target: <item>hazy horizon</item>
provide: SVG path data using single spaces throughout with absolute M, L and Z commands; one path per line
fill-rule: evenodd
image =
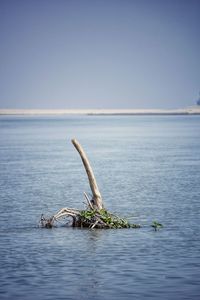
M 57 0 L 30 1 L 20 0 L 0 0 L 0 59 L 1 63 L 0 74 L 0 108 L 23 109 L 128 109 L 180 108 L 195 105 L 200 87 L 200 20 L 199 16 L 200 6 L 200 0 L 171 0 L 167 1 L 157 0 L 148 1 L 126 0 L 83 0 Z

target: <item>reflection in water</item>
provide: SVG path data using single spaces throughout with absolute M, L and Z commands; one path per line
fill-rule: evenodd
M 101 243 L 101 238 L 103 234 L 104 234 L 102 230 L 95 229 L 91 230 L 85 229 L 83 230 L 86 231 L 86 239 L 85 243 L 86 249 L 84 250 L 88 253 L 87 258 L 87 266 L 85 267 L 84 272 L 86 271 L 85 275 L 83 291 L 85 291 L 85 295 L 90 295 L 91 299 L 95 299 L 101 286 L 99 275 L 99 260 L 98 256 L 102 256 L 100 252 L 99 254 L 98 247 Z

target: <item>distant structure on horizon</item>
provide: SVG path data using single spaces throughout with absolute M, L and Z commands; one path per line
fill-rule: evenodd
M 196 104 L 200 106 L 200 91 L 199 93 L 199 97 L 196 103 L 198 103 Z

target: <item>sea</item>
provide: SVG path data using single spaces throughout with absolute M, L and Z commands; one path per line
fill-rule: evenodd
M 107 116 L 77 115 L 49 116 L 0 116 L 0 300 L 78 300 L 115 300 L 119 299 L 186 300 L 200 300 L 200 116 Z M 39 223 L 41 215 L 51 216 L 64 207 L 85 209 L 86 205 L 83 192 L 91 193 L 86 174 L 80 156 L 70 141 L 74 137 L 81 143 L 91 163 L 106 209 L 122 217 L 127 218 L 131 222 L 142 226 L 138 229 L 85 229 L 71 228 L 65 219 L 52 229 L 40 228 Z M 163 227 L 155 231 L 152 225 L 155 221 L 161 223 Z

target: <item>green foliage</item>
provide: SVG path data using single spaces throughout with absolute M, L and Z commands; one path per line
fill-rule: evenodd
M 125 219 L 123 219 L 115 215 L 110 213 L 106 210 L 104 209 L 99 210 L 101 211 L 95 210 L 84 210 L 80 212 L 80 221 L 83 227 L 84 226 L 92 227 L 92 225 L 96 223 L 96 227 L 101 228 L 140 228 L 140 225 L 132 224 L 131 224 Z
M 162 224 L 157 222 L 158 221 L 153 221 L 151 227 L 153 227 L 155 230 L 156 231 L 161 228 L 163 228 L 163 225 Z
M 90 220 L 95 216 L 96 212 L 96 210 L 82 210 L 80 213 L 81 218 L 88 220 Z

